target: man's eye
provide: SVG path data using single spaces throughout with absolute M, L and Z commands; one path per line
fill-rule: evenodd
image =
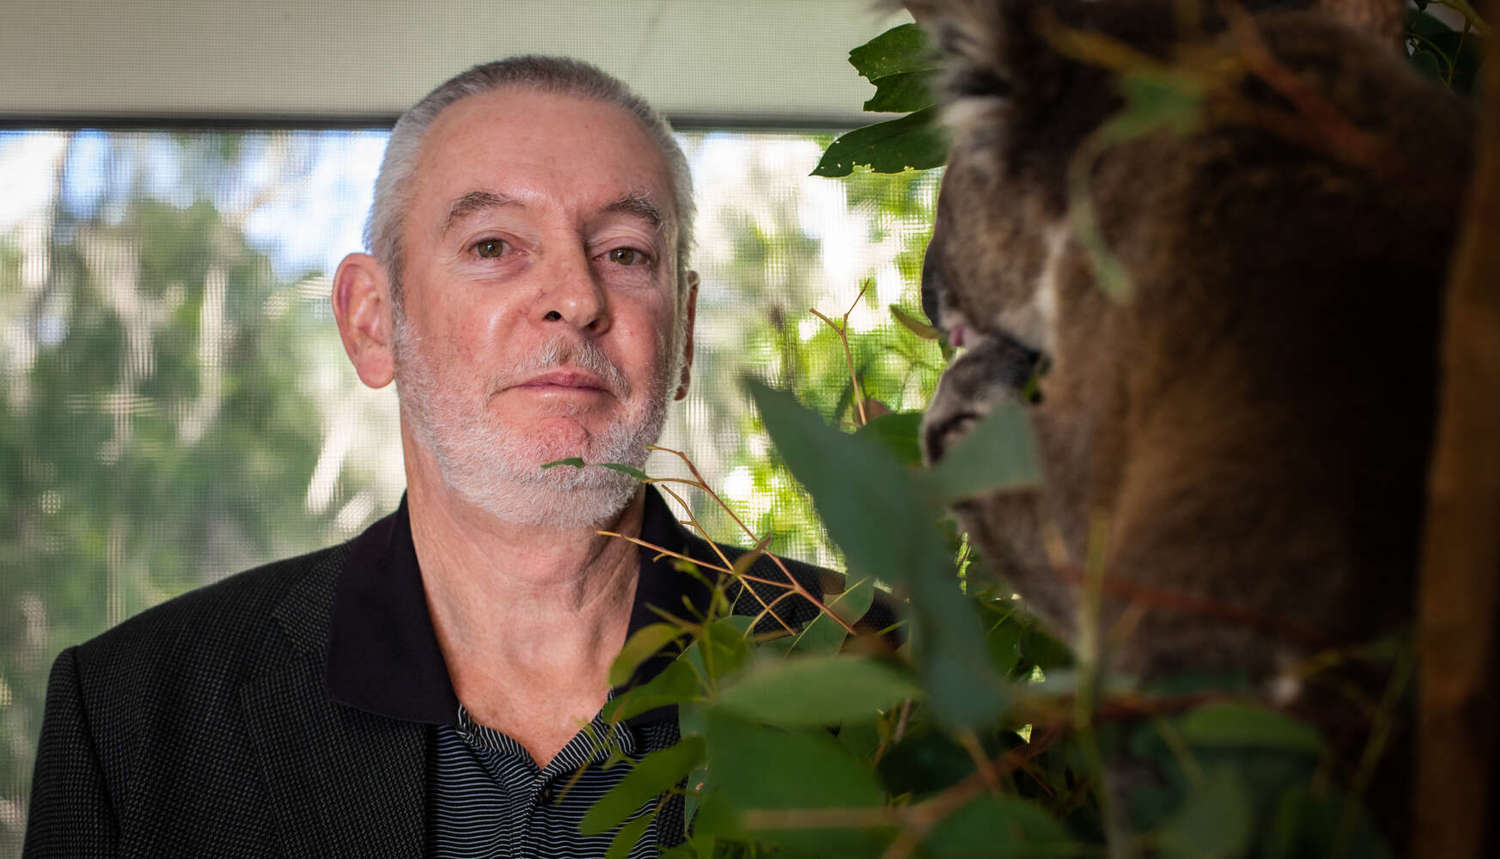
M 496 239 L 485 239 L 477 242 L 473 245 L 473 249 L 476 255 L 482 258 L 497 258 L 503 255 L 508 244 L 502 240 Z
M 606 255 L 611 262 L 627 266 L 648 264 L 649 256 L 644 252 L 628 247 L 611 249 Z

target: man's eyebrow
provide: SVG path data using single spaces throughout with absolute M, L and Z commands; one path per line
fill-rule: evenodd
M 483 191 L 470 191 L 454 201 L 443 224 L 442 230 L 445 234 L 457 223 L 477 213 L 500 207 L 524 205 L 519 201 L 506 195 Z
M 632 215 L 648 221 L 653 227 L 660 228 L 666 220 L 660 209 L 648 196 L 638 193 L 631 193 L 607 205 L 603 211 L 608 212 L 616 212 Z

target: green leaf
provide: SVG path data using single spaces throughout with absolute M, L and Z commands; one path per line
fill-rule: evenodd
M 819 654 L 836 653 L 842 646 L 848 636 L 847 631 L 832 617 L 821 613 L 816 617 L 807 623 L 797 633 L 788 650 L 802 654 Z
M 1005 398 L 948 451 L 937 465 L 926 474 L 926 480 L 938 497 L 949 502 L 996 490 L 1020 488 L 1039 484 L 1041 473 L 1033 434 L 1020 403 Z
M 849 63 L 866 79 L 873 81 L 896 74 L 936 69 L 935 59 L 927 44 L 926 35 L 917 24 L 903 24 L 890 29 L 864 44 L 851 50 L 849 54 Z
M 648 475 L 640 469 L 627 465 L 619 463 L 599 463 L 603 467 L 618 472 L 623 473 L 642 481 L 650 480 Z
M 559 466 L 568 466 L 576 468 L 582 468 L 587 465 L 580 457 L 568 457 L 543 464 L 539 467 L 544 470 Z
M 904 113 L 923 109 L 934 105 L 936 101 L 932 93 L 932 83 L 935 73 L 931 71 L 919 71 L 893 74 L 877 78 L 872 81 L 877 88 L 876 94 L 864 103 L 863 109 L 868 112 Z
M 1324 741 L 1315 729 L 1284 714 L 1252 704 L 1226 702 L 1204 705 L 1182 716 L 1178 726 L 1185 740 L 1192 745 L 1202 747 L 1232 747 L 1283 750 L 1318 756 L 1325 751 Z
M 689 664 L 679 659 L 671 663 L 650 681 L 606 702 L 602 711 L 605 718 L 613 722 L 623 721 L 645 712 L 664 706 L 683 703 L 697 697 L 700 692 L 697 679 Z
M 1119 86 L 1126 100 L 1126 107 L 1110 119 L 1101 131 L 1105 139 L 1114 142 L 1130 140 L 1158 131 L 1179 134 L 1191 132 L 1201 121 L 1204 95 L 1202 85 L 1191 78 L 1177 73 L 1148 70 L 1132 70 L 1120 75 Z
M 819 726 L 874 720 L 879 713 L 906 699 L 922 697 L 922 689 L 891 668 L 871 660 L 833 655 L 778 660 L 755 667 L 731 686 L 722 689 L 714 701 L 715 705 L 747 718 L 781 726 Z
M 642 628 L 632 635 L 612 664 L 609 673 L 609 683 L 615 687 L 622 686 L 629 681 L 640 664 L 656 653 L 669 643 L 685 633 L 675 625 L 667 623 L 655 623 Z
M 934 525 L 942 516 L 937 506 L 912 491 L 911 481 L 901 464 L 868 436 L 848 436 L 827 425 L 820 417 L 800 405 L 790 393 L 775 391 L 752 379 L 745 382 L 776 448 L 794 476 L 809 490 L 816 508 L 834 541 L 845 551 L 851 567 L 860 575 L 873 576 L 894 583 L 911 583 L 927 576 L 943 576 L 949 572 L 946 550 Z
M 855 436 L 873 439 L 893 455 L 903 464 L 910 466 L 920 466 L 922 461 L 919 438 L 923 412 L 892 412 L 875 418 L 855 432 Z
M 655 816 L 654 814 L 645 814 L 631 821 L 622 827 L 613 840 L 605 855 L 605 859 L 627 859 L 630 852 L 638 843 Z
M 630 772 L 613 788 L 597 800 L 580 821 L 579 832 L 585 835 L 600 834 L 619 824 L 643 805 L 675 786 L 704 758 L 705 744 L 701 738 L 687 737 L 674 745 L 647 755 L 639 760 Z
M 923 855 L 934 857 L 1014 857 L 1051 857 L 1091 855 L 1095 850 L 1072 840 L 1062 824 L 1048 815 L 1042 808 L 1020 799 L 986 794 L 976 798 L 938 824 L 923 842 Z
M 824 594 L 824 603 L 831 611 L 848 624 L 853 625 L 867 614 L 874 601 L 875 588 L 873 578 L 867 576 L 855 579 L 852 584 L 848 583 L 851 577 L 846 577 L 846 586 L 843 592 L 831 595 Z
M 925 108 L 901 118 L 858 128 L 843 135 L 830 144 L 812 175 L 827 177 L 848 176 L 856 165 L 867 166 L 876 173 L 899 173 L 907 169 L 923 170 L 939 166 L 946 160 L 947 144 L 946 134 L 937 121 L 937 108 Z
M 1392 859 L 1395 853 L 1375 829 L 1368 813 L 1356 803 L 1351 805 L 1348 797 L 1331 790 L 1316 791 L 1300 784 L 1287 790 L 1276 805 L 1263 855 L 1279 857 L 1314 857 L 1345 856 L 1366 859 Z
M 682 658 L 701 672 L 711 686 L 715 686 L 723 678 L 739 670 L 749 658 L 749 646 L 745 636 L 751 618 L 740 616 L 730 616 L 716 621 L 706 626 L 698 639 L 684 651 Z
M 1252 813 L 1250 799 L 1240 778 L 1231 767 L 1223 766 L 1206 770 L 1202 783 L 1188 792 L 1182 805 L 1156 836 L 1163 856 L 1200 857 L 1241 856 L 1248 847 L 1252 830 Z
M 808 732 L 788 732 L 751 723 L 716 708 L 708 713 L 708 763 L 727 811 L 743 822 L 744 811 L 761 810 L 880 807 L 885 797 L 871 773 L 821 728 Z M 882 852 L 879 834 L 867 831 L 763 829 L 758 832 L 762 839 L 800 850 L 823 850 L 825 855 L 877 856 Z M 714 826 L 715 834 L 724 834 L 729 827 L 722 820 Z M 706 801 L 700 818 L 709 817 L 711 799 Z
M 1007 687 L 991 668 L 983 628 L 958 587 L 948 547 L 937 524 L 942 515 L 934 499 L 918 486 L 911 472 L 870 438 L 844 435 L 804 408 L 788 393 L 774 391 L 757 381 L 746 380 L 770 436 L 790 471 L 808 490 L 831 538 L 843 549 L 854 574 L 888 581 L 908 595 L 913 648 L 934 714 L 949 725 L 978 725 L 997 717 L 1007 698 Z
M 941 339 L 941 334 L 934 326 L 911 313 L 898 305 L 892 304 L 889 309 L 894 319 L 909 331 L 923 339 L 937 341 Z

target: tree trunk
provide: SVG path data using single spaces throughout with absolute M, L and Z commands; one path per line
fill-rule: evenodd
M 1500 712 L 1497 708 L 1497 622 L 1500 618 L 1500 400 L 1500 60 L 1495 39 L 1490 39 L 1479 99 L 1480 130 L 1471 196 L 1446 298 L 1439 416 L 1430 481 L 1425 553 L 1420 582 L 1418 640 L 1420 654 L 1418 767 L 1414 855 L 1457 858 L 1484 856 L 1492 836 L 1486 819 L 1496 804 L 1495 759 Z

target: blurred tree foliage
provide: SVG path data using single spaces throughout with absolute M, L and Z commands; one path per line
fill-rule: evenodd
M 310 353 L 338 348 L 326 322 L 292 309 L 296 285 L 276 278 L 265 255 L 247 246 L 232 203 L 219 210 L 210 187 L 192 187 L 192 177 L 219 177 L 245 167 L 239 136 L 98 135 L 89 140 L 104 186 L 93 200 L 61 187 L 71 165 L 59 164 L 55 204 L 41 221 L 0 239 L 0 313 L 7 322 L 0 390 L 0 630 L 7 638 L 0 646 L 0 855 L 18 850 L 48 670 L 56 653 L 162 600 L 271 557 L 299 553 L 337 539 L 336 505 L 308 509 L 309 478 L 323 443 L 323 415 L 305 380 Z M 149 147 L 173 147 L 184 177 L 163 194 L 146 189 Z M 75 139 L 66 158 L 78 157 Z

